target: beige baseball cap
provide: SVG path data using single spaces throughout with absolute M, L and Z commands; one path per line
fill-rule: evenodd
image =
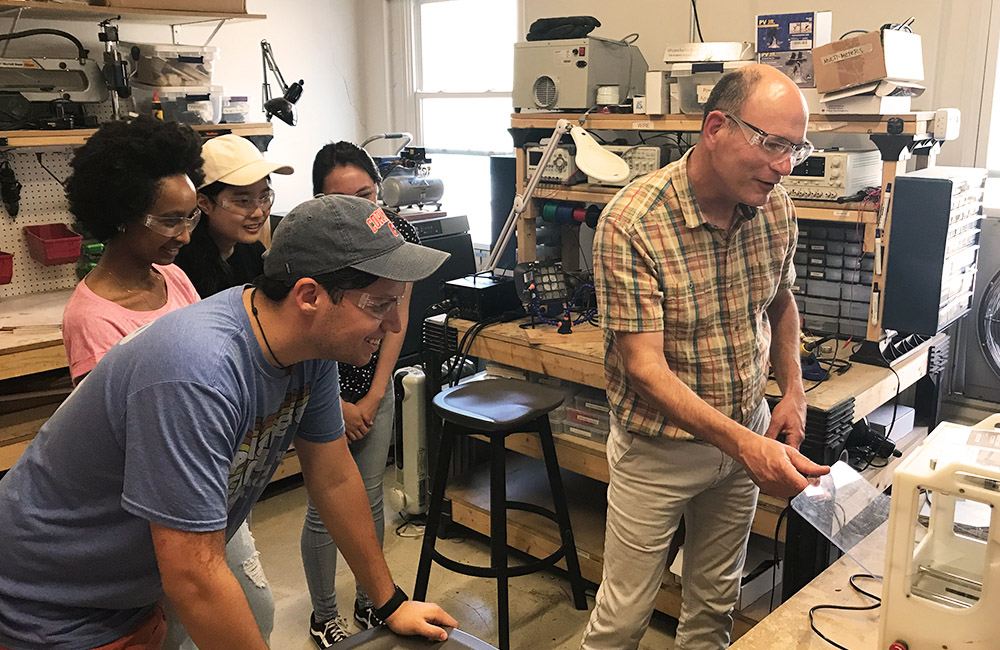
M 229 185 L 240 186 L 251 185 L 273 173 L 288 175 L 294 171 L 291 166 L 267 161 L 255 145 L 246 138 L 233 134 L 228 134 L 213 138 L 205 142 L 202 147 L 203 168 L 205 179 L 201 188 L 218 181 Z

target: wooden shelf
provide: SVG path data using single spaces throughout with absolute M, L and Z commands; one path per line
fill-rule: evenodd
M 870 206 L 856 203 L 840 204 L 819 201 L 795 200 L 796 214 L 799 220 L 817 220 L 838 222 L 871 224 L 875 223 L 877 212 Z M 616 195 L 620 188 L 589 184 L 581 184 L 570 186 L 564 186 L 548 183 L 539 183 L 532 198 L 538 200 L 557 200 L 604 204 L 608 202 Z
M 119 17 L 126 21 L 170 25 L 182 25 L 223 20 L 232 21 L 259 20 L 266 19 L 266 15 L 241 13 L 186 11 L 134 8 L 92 6 L 84 4 L 31 0 L 0 0 L 0 13 L 9 14 L 21 9 L 21 17 L 27 19 L 60 20 L 85 19 L 99 22 L 109 18 Z
M 82 144 L 95 133 L 97 129 L 75 129 L 71 130 L 28 130 L 0 131 L 0 147 L 76 146 Z M 193 129 L 207 138 L 232 133 L 243 136 L 252 136 L 273 135 L 273 128 L 271 123 L 244 123 L 222 124 L 192 125 Z
M 857 134 L 886 133 L 889 119 L 899 117 L 903 122 L 903 134 L 923 135 L 931 129 L 934 112 L 927 111 L 892 115 L 852 115 L 838 116 L 815 114 L 810 116 L 807 132 L 816 133 L 853 133 Z M 626 130 L 696 132 L 701 130 L 702 116 L 682 115 L 670 115 L 652 116 L 632 114 L 591 114 L 586 117 L 583 127 L 592 130 Z M 563 118 L 576 123 L 581 114 L 539 113 L 516 113 L 511 116 L 511 128 L 535 128 L 554 129 L 557 120 Z

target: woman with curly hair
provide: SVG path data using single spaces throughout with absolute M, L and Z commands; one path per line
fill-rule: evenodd
M 72 174 L 65 185 L 70 210 L 88 233 L 106 245 L 98 265 L 76 286 L 63 314 L 63 333 L 72 379 L 77 384 L 115 343 L 132 331 L 163 314 L 197 301 L 199 296 L 183 271 L 172 263 L 180 250 L 190 239 L 190 233 L 200 218 L 194 185 L 203 179 L 200 137 L 189 127 L 142 117 L 130 122 L 114 122 L 101 127 L 89 141 L 77 150 L 71 162 Z
M 120 339 L 163 314 L 198 301 L 199 295 L 183 270 L 172 264 L 201 218 L 195 188 L 204 182 L 201 138 L 187 125 L 140 117 L 130 122 L 116 122 L 104 125 L 75 154 L 71 162 L 72 173 L 65 187 L 70 209 L 84 229 L 106 245 L 98 265 L 76 286 L 63 315 L 63 336 L 74 383 L 78 383 Z M 226 544 L 226 562 L 242 588 L 265 641 L 273 628 L 274 602 L 247 523 L 243 524 Z M 166 628 L 156 632 L 164 637 L 163 650 L 194 650 L 195 645 L 167 602 Z

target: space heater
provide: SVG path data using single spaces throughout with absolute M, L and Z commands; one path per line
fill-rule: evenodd
M 390 504 L 398 512 L 413 515 L 424 514 L 427 509 L 428 491 L 426 403 L 426 378 L 422 369 L 414 365 L 397 369 L 393 377 L 395 392 L 395 415 L 394 430 L 395 460 L 394 477 L 389 494 Z

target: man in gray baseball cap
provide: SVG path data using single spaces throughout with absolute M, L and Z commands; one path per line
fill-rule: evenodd
M 444 640 L 456 621 L 435 604 L 410 601 L 393 580 L 378 543 L 364 486 L 347 446 L 340 402 L 337 360 L 364 366 L 386 333 L 400 330 L 398 307 L 407 283 L 430 276 L 449 256 L 402 240 L 380 208 L 357 197 L 325 196 L 296 206 L 278 227 L 261 276 L 253 286 L 235 287 L 157 319 L 111 349 L 43 427 L 38 436 L 0 482 L 0 521 L 18 523 L 0 527 L 0 545 L 7 560 L 0 565 L 0 648 L 113 647 L 161 648 L 164 632 L 162 601 L 166 597 L 199 649 L 266 648 L 239 584 L 225 563 L 225 543 L 243 523 L 293 441 L 309 496 L 381 620 L 394 632 Z
M 292 280 L 307 276 L 319 276 L 347 268 L 351 268 L 393 281 L 410 282 L 426 278 L 449 258 L 451 254 L 404 241 L 384 211 L 368 200 L 353 196 L 324 195 L 298 205 L 282 220 L 274 234 L 271 249 L 264 254 L 264 272 L 267 277 L 276 280 Z

